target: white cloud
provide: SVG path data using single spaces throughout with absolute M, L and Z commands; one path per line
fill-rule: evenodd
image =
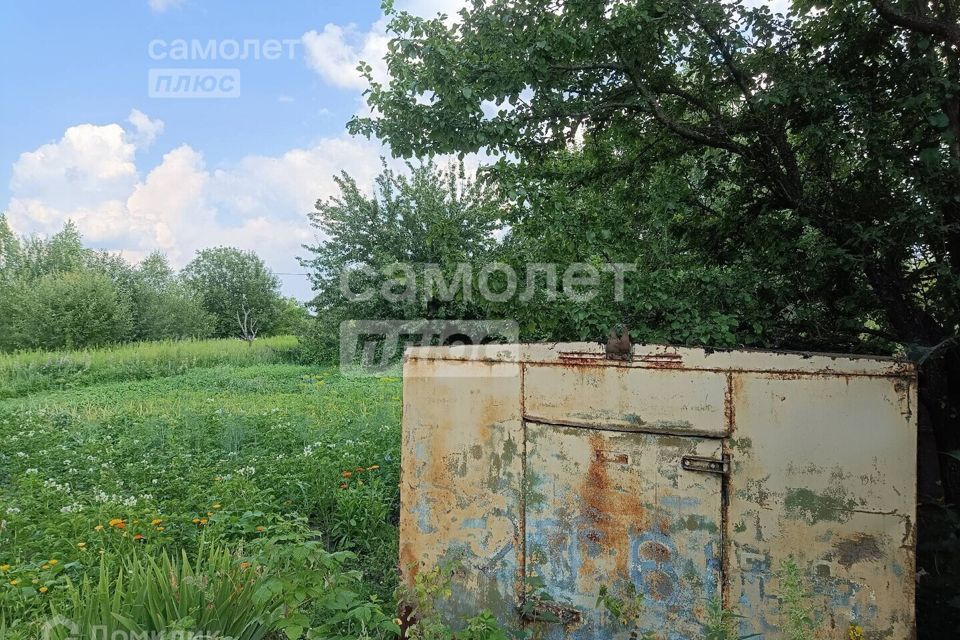
M 151 10 L 157 13 L 161 13 L 173 8 L 177 8 L 183 4 L 185 0 L 148 0 L 148 4 Z
M 328 23 L 321 32 L 312 30 L 302 35 L 307 64 L 330 84 L 343 88 L 364 89 L 368 85 L 357 68 L 361 60 L 372 67 L 373 77 L 379 81 L 386 80 L 387 74 L 384 60 L 389 39 L 386 33 L 386 23 L 382 19 L 366 32 L 361 32 L 352 24 L 345 27 Z
M 344 25 L 326 24 L 321 32 L 310 30 L 302 36 L 307 64 L 331 85 L 347 89 L 365 89 L 368 84 L 356 69 L 361 60 L 371 66 L 373 78 L 380 82 L 387 81 L 388 75 L 384 59 L 390 37 L 387 33 L 387 19 L 382 17 L 365 31 L 352 24 Z M 401 0 L 397 5 L 397 9 L 425 17 L 432 17 L 438 14 L 446 14 L 450 21 L 456 20 L 458 11 L 467 5 L 466 0 Z
M 154 120 L 150 118 L 145 114 L 137 109 L 133 109 L 128 117 L 128 122 L 134 126 L 134 131 L 127 134 L 127 138 L 138 148 L 148 148 L 163 131 L 164 127 L 164 122 L 158 119 Z
M 75 222 L 89 245 L 119 251 L 134 261 L 157 249 L 166 252 L 175 266 L 184 266 L 200 248 L 224 244 L 257 251 L 276 272 L 301 272 L 295 257 L 304 253 L 300 245 L 316 241 L 306 216 L 318 198 L 326 198 L 338 192 L 332 176 L 344 169 L 368 189 L 380 168 L 379 156 L 385 152 L 377 143 L 342 136 L 322 139 L 304 148 L 292 149 L 278 156 L 249 155 L 231 166 L 208 169 L 200 152 L 185 144 L 166 152 L 159 164 L 142 172 L 136 163 L 136 152 L 155 140 L 162 130 L 162 123 L 134 110 L 129 119 L 130 126 L 84 124 L 69 128 L 60 140 L 21 155 L 14 166 L 7 209 L 11 225 L 19 233 L 55 234 L 69 218 Z M 285 292 L 305 297 L 310 293 L 305 277 L 285 279 Z

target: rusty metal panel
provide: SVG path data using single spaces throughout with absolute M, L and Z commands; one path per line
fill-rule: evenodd
M 656 632 L 658 637 L 674 640 L 698 637 L 706 621 L 706 602 L 719 597 L 721 557 L 721 474 L 685 470 L 681 462 L 685 455 L 709 459 L 722 456 L 722 445 L 718 440 L 639 433 L 610 432 L 555 425 L 527 424 L 526 546 L 528 579 L 544 591 L 529 593 L 568 613 L 565 619 L 534 624 L 544 640 L 567 638 L 579 640 L 631 637 L 630 631 Z M 596 605 L 602 586 L 621 599 L 641 598 L 635 617 L 625 626 Z
M 911 638 L 914 630 L 916 459 L 916 381 L 912 378 L 762 374 L 732 376 L 735 428 L 730 444 L 734 463 L 730 478 L 728 599 L 745 615 L 742 631 L 777 639 L 782 616 L 775 597 L 779 587 L 776 573 L 782 560 L 793 555 L 802 569 L 808 590 L 814 593 L 813 615 L 820 620 L 825 637 L 842 639 L 851 622 L 863 626 L 868 638 Z
M 400 561 L 403 578 L 409 585 L 418 571 L 443 566 L 455 567 L 453 590 L 456 596 L 441 603 L 452 622 L 486 609 L 505 619 L 512 619 L 516 610 L 516 583 L 521 580 L 522 520 L 521 496 L 523 444 L 519 365 L 506 363 L 451 362 L 413 359 L 405 362 L 400 527 Z
M 486 608 L 512 627 L 534 627 L 547 638 L 607 638 L 621 632 L 595 603 L 601 583 L 613 590 L 632 584 L 645 598 L 635 629 L 665 640 L 703 636 L 704 606 L 718 591 L 725 605 L 742 615 L 740 632 L 774 640 L 783 637 L 777 571 L 784 558 L 795 557 L 802 571 L 821 638 L 845 639 L 851 622 L 863 626 L 868 638 L 910 638 L 914 636 L 916 396 L 916 372 L 912 365 L 897 360 L 813 354 L 718 351 L 657 346 L 635 346 L 632 362 L 605 361 L 601 345 L 576 344 L 411 349 L 405 366 L 401 541 L 401 562 L 406 581 L 418 571 L 452 560 L 460 565 L 452 597 L 443 604 L 453 625 Z M 539 597 L 525 589 L 534 577 L 563 624 L 523 621 Z
M 728 428 L 725 409 L 728 388 L 726 374 L 716 372 L 634 367 L 563 361 L 562 364 L 527 365 L 524 372 L 525 414 L 531 419 L 548 423 L 571 424 L 586 424 L 602 428 L 671 433 L 679 435 L 724 435 Z

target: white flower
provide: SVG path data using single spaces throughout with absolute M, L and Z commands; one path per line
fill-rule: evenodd
M 30 469 L 26 469 L 24 473 L 28 475 L 30 475 L 39 474 L 38 469 L 34 468 L 28 468 Z
M 15 515 L 21 513 L 20 509 L 16 507 L 8 507 L 6 510 L 6 514 L 13 515 Z

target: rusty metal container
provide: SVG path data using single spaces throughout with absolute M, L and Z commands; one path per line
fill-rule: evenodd
M 819 638 L 847 639 L 852 625 L 862 626 L 865 638 L 914 638 L 916 467 L 916 371 L 911 364 L 891 359 L 812 354 L 636 346 L 630 360 L 608 360 L 601 345 L 569 344 L 408 349 L 405 360 L 400 564 L 407 583 L 419 572 L 441 566 L 452 567 L 453 594 L 437 603 L 451 625 L 486 609 L 512 628 L 532 628 L 543 638 L 589 639 L 643 637 L 671 640 L 704 638 L 710 606 L 719 603 L 739 615 L 739 634 L 772 639 L 784 637 L 784 608 L 780 602 L 783 561 L 795 560 Z M 597 601 L 602 592 L 629 606 L 620 621 Z

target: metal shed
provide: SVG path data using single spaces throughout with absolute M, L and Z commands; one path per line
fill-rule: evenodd
M 837 355 L 634 346 L 631 360 L 608 360 L 597 343 L 410 348 L 405 358 L 400 534 L 400 563 L 405 580 L 440 565 L 454 567 L 452 596 L 438 603 L 451 624 L 486 609 L 512 627 L 535 627 L 543 638 L 595 639 L 647 634 L 669 640 L 703 637 L 709 603 L 721 602 L 740 616 L 740 633 L 782 638 L 779 567 L 785 558 L 795 559 L 824 638 L 847 638 L 851 624 L 863 626 L 867 638 L 904 639 L 914 637 L 916 469 L 916 372 L 913 365 L 898 360 Z M 634 620 L 624 625 L 596 604 L 602 588 L 613 594 L 638 594 L 640 605 Z

